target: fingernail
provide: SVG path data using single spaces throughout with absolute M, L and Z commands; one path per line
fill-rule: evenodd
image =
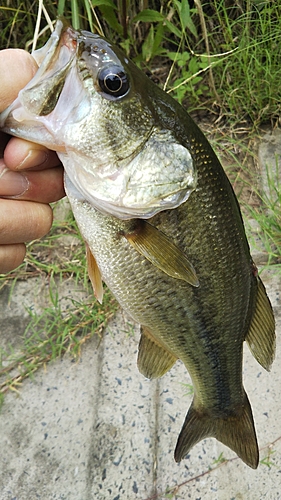
M 42 165 L 46 161 L 48 157 L 47 153 L 41 150 L 33 149 L 35 150 L 29 150 L 28 154 L 27 155 L 23 160 L 17 167 L 17 170 L 23 169 L 27 164 L 27 168 L 36 167 L 38 167 Z
M 0 174 L 0 196 L 11 197 L 20 196 L 24 194 L 27 190 L 29 186 L 29 182 L 27 178 L 21 173 L 16 172 L 12 171 L 5 167 Z

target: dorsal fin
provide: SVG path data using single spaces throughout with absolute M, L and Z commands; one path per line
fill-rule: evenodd
M 160 377 L 166 373 L 173 365 L 176 362 L 177 358 L 160 344 L 146 327 L 141 326 L 141 336 L 139 344 L 138 363 L 138 367 L 140 372 L 146 377 L 150 379 Z
M 94 256 L 93 255 L 87 243 L 86 244 L 86 255 L 88 271 L 89 276 L 93 287 L 94 293 L 95 296 L 100 304 L 102 304 L 103 296 L 103 287 L 101 275 L 100 271 Z
M 272 308 L 269 300 L 267 296 L 265 288 L 261 280 L 257 276 L 258 284 L 258 288 L 255 308 L 249 329 L 245 339 L 248 345 L 250 350 L 255 358 L 260 364 L 264 368 L 269 371 L 275 356 L 276 339 L 275 334 L 275 322 Z
M 168 275 L 174 278 L 184 280 L 193 286 L 198 287 L 199 285 L 198 279 L 194 268 L 185 255 L 165 234 L 144 220 L 138 220 L 135 224 L 134 231 L 124 234 L 124 235 L 130 243 L 139 253 L 145 257 L 156 267 Z

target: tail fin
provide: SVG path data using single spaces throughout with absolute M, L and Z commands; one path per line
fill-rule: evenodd
M 244 403 L 236 413 L 222 417 L 218 417 L 204 409 L 196 409 L 194 400 L 187 414 L 185 421 L 178 439 L 175 451 L 175 459 L 177 463 L 185 456 L 196 443 L 208 437 L 214 437 L 230 448 L 249 466 L 256 470 L 259 460 L 259 453 L 251 407 L 247 396 L 245 392 Z

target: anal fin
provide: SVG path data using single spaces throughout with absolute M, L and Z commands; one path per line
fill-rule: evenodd
M 250 350 L 255 358 L 260 364 L 264 368 L 269 371 L 275 356 L 276 339 L 275 334 L 275 321 L 271 305 L 266 293 L 265 288 L 261 280 L 257 276 L 258 284 L 258 288 L 255 309 L 248 332 L 245 339 L 248 345 Z
M 139 370 L 145 377 L 151 379 L 160 377 L 166 373 L 173 365 L 177 359 L 174 355 L 164 348 L 153 336 L 147 328 L 142 326 L 141 329 L 141 336 L 139 346 L 138 361 L 137 361 Z
M 102 304 L 103 296 L 103 287 L 101 275 L 99 268 L 95 259 L 87 243 L 86 244 L 86 256 L 88 269 L 88 273 L 93 287 L 94 293 L 95 296 L 100 304 Z
M 217 416 L 207 409 L 201 408 L 196 408 L 196 404 L 194 400 L 188 412 L 177 442 L 175 453 L 175 460 L 178 462 L 187 455 L 192 447 L 200 441 L 208 437 L 214 437 L 234 451 L 247 465 L 254 469 L 257 468 L 259 460 L 259 453 L 253 418 L 250 404 L 246 393 L 244 393 L 244 401 L 240 408 L 231 414 Z

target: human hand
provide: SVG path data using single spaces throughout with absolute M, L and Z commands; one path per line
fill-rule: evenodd
M 49 231 L 53 220 L 52 209 L 48 204 L 57 200 L 65 195 L 63 185 L 63 169 L 55 153 L 42 146 L 17 138 L 11 138 L 6 145 L 4 152 L 4 158 L 0 160 L 0 273 L 7 273 L 22 263 L 26 252 L 25 242 L 41 237 Z M 20 49 L 8 49 L 0 51 L 0 112 L 4 110 L 17 96 L 20 89 L 24 87 L 34 75 L 37 69 L 36 63 L 30 54 Z M 0 133 L 0 147 L 4 147 L 7 141 L 8 135 Z

